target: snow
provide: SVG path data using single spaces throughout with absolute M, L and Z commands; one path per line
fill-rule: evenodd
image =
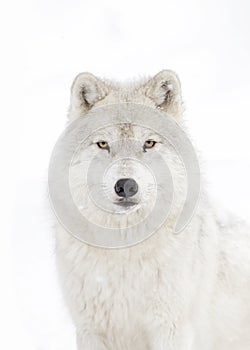
M 250 6 L 248 0 L 231 1 L 199 0 L 177 0 L 146 2 L 129 0 L 125 2 L 110 0 L 104 2 L 96 0 L 50 1 L 24 1 L 20 4 L 16 0 L 6 5 L 9 16 L 4 16 L 2 23 L 7 28 L 4 32 L 9 57 L 3 66 L 5 81 L 4 90 L 13 91 L 3 111 L 12 113 L 10 118 L 3 118 L 10 133 L 4 133 L 2 150 L 5 156 L 2 160 L 4 181 L 2 187 L 3 209 L 10 208 L 3 218 L 3 231 L 1 249 L 1 274 L 2 278 L 0 327 L 5 330 L 0 340 L 0 348 L 8 350 L 61 350 L 76 349 L 74 329 L 62 298 L 56 275 L 51 212 L 48 207 L 46 180 L 48 163 L 53 146 L 65 124 L 69 98 L 69 89 L 74 76 L 82 71 L 89 71 L 102 77 L 124 79 L 155 74 L 167 67 L 179 72 L 186 106 L 186 115 L 192 138 L 205 161 L 204 167 L 212 196 L 227 209 L 249 220 L 250 176 L 250 149 L 249 126 L 250 101 L 249 97 L 250 83 L 250 24 L 248 17 Z M 16 73 L 20 66 L 24 74 L 24 81 L 17 75 L 10 80 L 7 66 Z M 24 51 L 25 58 L 20 65 L 21 56 Z

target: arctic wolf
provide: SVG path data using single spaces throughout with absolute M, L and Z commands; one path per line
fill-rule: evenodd
M 80 211 L 86 210 L 89 221 L 97 222 L 101 228 L 107 225 L 120 228 L 136 226 L 143 215 L 147 216 L 154 206 L 156 190 L 151 172 L 140 167 L 146 157 L 153 159 L 159 155 L 168 162 L 175 190 L 175 200 L 171 213 L 155 232 L 137 244 L 117 249 L 94 246 L 76 238 L 58 223 L 57 230 L 57 265 L 63 292 L 76 329 L 78 350 L 250 350 L 250 231 L 243 223 L 231 218 L 222 222 L 211 205 L 203 187 L 194 215 L 180 234 L 173 234 L 178 210 L 182 207 L 187 188 L 183 166 L 174 149 L 163 140 L 159 134 L 138 125 L 119 123 L 101 129 L 106 120 L 101 121 L 98 130 L 89 137 L 73 161 L 70 179 L 74 200 Z M 184 128 L 182 99 L 179 79 L 174 72 L 165 69 L 152 78 L 130 83 L 120 83 L 102 80 L 88 73 L 79 74 L 72 84 L 69 118 L 72 122 L 86 116 L 91 112 L 106 107 L 130 103 L 147 107 L 153 111 L 158 110 L 174 119 Z M 80 152 L 86 156 L 98 152 L 98 163 L 116 164 L 104 179 L 100 191 L 104 188 L 105 196 L 100 196 L 102 207 L 87 201 L 86 193 L 87 189 L 83 174 L 85 170 Z M 164 182 L 156 185 L 159 193 L 164 189 Z M 132 158 L 122 156 L 127 149 Z M 106 204 L 109 210 L 101 210 Z

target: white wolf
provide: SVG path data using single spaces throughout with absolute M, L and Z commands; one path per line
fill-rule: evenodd
M 250 349 L 250 231 L 243 223 L 230 219 L 226 222 L 220 222 L 203 189 L 194 217 L 181 234 L 176 235 L 172 232 L 176 213 L 169 217 L 153 235 L 136 245 L 122 249 L 106 249 L 85 244 L 68 233 L 61 225 L 57 225 L 57 264 L 64 295 L 76 327 L 78 350 L 245 350 Z M 152 78 L 130 83 L 122 84 L 101 80 L 88 73 L 83 73 L 77 76 L 72 86 L 69 116 L 71 121 L 80 118 L 97 107 L 130 102 L 148 106 L 153 109 L 159 108 L 163 112 L 177 119 L 178 123 L 183 124 L 182 117 L 183 112 L 179 78 L 172 71 L 164 70 Z M 88 153 L 97 148 L 103 156 L 114 159 L 126 148 L 131 136 L 140 142 L 130 151 L 139 162 L 145 151 L 153 156 L 156 152 L 167 158 L 170 165 L 172 177 L 177 189 L 175 195 L 176 211 L 181 206 L 186 192 L 183 167 L 172 150 L 159 140 L 159 135 L 154 135 L 140 126 L 126 124 L 116 125 L 98 132 L 89 143 L 83 146 Z M 113 168 L 113 172 L 107 176 L 104 185 L 108 195 L 105 200 L 110 202 L 111 209 L 118 204 L 124 209 L 118 217 L 114 214 L 92 208 L 90 203 L 87 207 L 89 219 L 98 220 L 103 225 L 107 222 L 122 226 L 126 224 L 126 214 L 130 207 L 140 216 L 140 211 L 145 210 L 153 204 L 154 191 L 150 189 L 150 174 L 144 173 L 136 163 L 127 163 Z M 80 181 L 83 170 L 79 157 L 73 170 L 72 181 L 73 195 L 79 207 L 84 199 L 85 186 Z M 120 140 L 118 144 L 113 140 Z

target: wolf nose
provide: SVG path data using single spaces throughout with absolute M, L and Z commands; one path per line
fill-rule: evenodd
M 118 196 L 126 198 L 134 196 L 138 191 L 138 186 L 135 180 L 130 178 L 124 178 L 118 180 L 115 185 L 115 192 L 116 192 Z

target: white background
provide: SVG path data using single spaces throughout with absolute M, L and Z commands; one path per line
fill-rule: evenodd
M 250 65 L 250 5 L 248 0 L 164 0 L 147 1 L 46 0 L 42 1 L 10 1 L 1 9 L 1 56 L 2 60 L 1 69 L 2 96 L 1 134 L 1 180 L 2 217 L 1 248 L 0 349 L 24 350 L 74 350 L 74 331 L 62 301 L 55 274 L 52 220 L 47 203 L 46 180 L 48 163 L 53 145 L 65 124 L 71 83 L 75 75 L 82 71 L 89 71 L 101 77 L 126 79 L 155 74 L 162 69 L 169 68 L 177 72 L 182 82 L 183 94 L 186 106 L 186 117 L 192 137 L 204 160 L 203 169 L 207 176 L 211 195 L 227 209 L 249 220 L 250 214 Z

